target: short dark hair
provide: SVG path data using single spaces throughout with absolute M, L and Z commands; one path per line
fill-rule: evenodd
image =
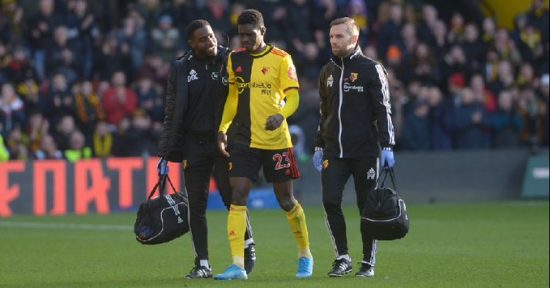
M 258 10 L 254 9 L 247 9 L 242 11 L 242 12 L 239 16 L 237 22 L 238 25 L 241 25 L 252 24 L 257 27 L 261 27 L 264 26 L 264 22 L 263 15 Z
M 333 20 L 330 24 L 330 28 L 331 27 L 342 24 L 346 25 L 348 31 L 352 36 L 355 35 L 359 35 L 359 30 L 354 19 L 349 17 L 341 17 L 343 18 L 338 18 Z
M 196 19 L 198 20 L 194 20 L 191 22 L 186 26 L 186 30 L 187 38 L 190 39 L 195 31 L 203 27 L 207 26 L 211 26 L 209 22 L 207 20 L 201 19 Z

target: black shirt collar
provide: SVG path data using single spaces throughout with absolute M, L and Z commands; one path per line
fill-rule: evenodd
M 363 55 L 361 49 L 359 45 L 356 45 L 356 46 L 351 54 L 345 57 L 339 57 L 334 55 L 333 54 L 332 59 L 337 65 L 341 66 L 343 61 L 344 65 L 345 64 L 349 63 L 351 60 L 359 56 Z

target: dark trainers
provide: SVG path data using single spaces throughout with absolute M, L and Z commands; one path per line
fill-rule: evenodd
M 332 270 L 327 274 L 331 277 L 341 277 L 351 272 L 352 270 L 352 262 L 344 258 L 341 259 L 338 259 L 333 262 Z
M 361 266 L 360 270 L 355 274 L 355 276 L 360 277 L 373 277 L 374 275 L 374 267 L 371 266 L 371 265 L 361 262 L 360 261 Z
M 187 279 L 192 279 L 211 278 L 212 276 L 212 272 L 211 268 L 206 267 L 197 265 L 194 267 L 193 267 L 191 271 L 184 277 Z
M 255 248 L 255 244 L 250 244 L 244 251 L 244 264 L 247 274 L 250 274 L 254 268 L 256 260 Z

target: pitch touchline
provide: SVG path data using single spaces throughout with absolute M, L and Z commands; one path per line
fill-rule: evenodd
M 48 229 L 71 230 L 79 230 L 102 231 L 132 231 L 133 227 L 126 225 L 115 225 L 93 224 L 82 224 L 60 223 L 51 223 L 29 222 L 7 221 L 0 221 L 0 227 L 24 228 L 39 229 Z

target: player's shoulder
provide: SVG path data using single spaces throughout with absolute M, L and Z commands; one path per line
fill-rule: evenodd
M 273 46 L 270 52 L 272 54 L 279 57 L 284 58 L 290 55 L 289 54 L 289 53 L 277 47 Z
M 360 55 L 358 58 L 360 62 L 370 68 L 375 69 L 377 65 L 383 68 L 384 68 L 383 64 L 376 60 L 364 55 Z

